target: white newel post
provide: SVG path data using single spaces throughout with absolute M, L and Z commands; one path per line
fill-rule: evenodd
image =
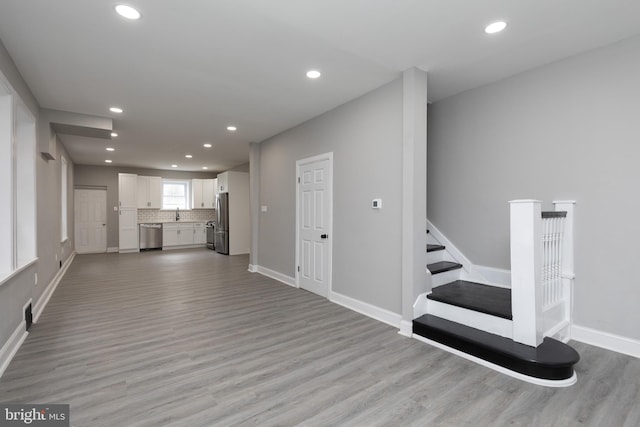
M 537 200 L 510 200 L 511 264 L 513 335 L 514 341 L 535 347 L 541 344 L 543 339 L 542 329 L 539 325 L 542 313 L 541 276 L 542 270 L 542 232 L 541 201 Z

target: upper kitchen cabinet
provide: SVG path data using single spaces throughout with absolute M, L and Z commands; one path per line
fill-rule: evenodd
M 245 185 L 247 181 L 248 173 L 244 172 L 234 171 L 227 171 L 222 173 L 217 176 L 217 185 L 218 193 L 235 193 L 236 190 L 241 191 L 245 191 Z
M 228 191 L 229 172 L 225 172 L 220 174 L 217 176 L 217 192 L 220 193 L 227 193 Z
M 139 177 L 135 174 L 118 173 L 118 185 L 119 208 L 138 208 L 138 181 L 137 178 Z
M 216 180 L 214 179 L 192 179 L 192 205 L 193 209 L 211 209 L 215 208 Z
M 137 207 L 140 209 L 160 209 L 162 200 L 162 177 L 141 176 L 137 176 Z

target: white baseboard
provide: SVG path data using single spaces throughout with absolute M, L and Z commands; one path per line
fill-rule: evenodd
M 258 272 L 258 267 L 256 265 L 250 264 L 249 263 L 248 270 L 248 271 L 254 273 Z
M 32 310 L 33 319 L 33 323 L 37 323 L 40 316 L 52 295 L 59 283 L 62 278 L 75 257 L 76 253 L 74 250 L 70 255 L 51 281 L 38 300 Z
M 511 271 L 509 270 L 501 269 L 490 267 L 478 265 L 474 265 L 471 269 L 476 271 L 483 277 L 487 280 L 494 286 L 502 287 L 507 288 L 511 288 Z
M 0 350 L 0 378 L 1 378 L 14 356 L 26 338 L 28 334 L 26 330 L 26 324 L 22 320 L 14 332 Z
M 263 275 L 271 278 L 293 287 L 298 287 L 296 283 L 296 279 L 294 278 L 270 269 L 260 266 L 256 266 L 256 272 Z
M 107 253 L 117 253 L 119 250 L 119 248 L 117 247 L 108 247 L 107 249 Z
M 638 358 L 640 358 L 640 341 L 625 337 L 596 330 L 574 324 L 571 327 L 571 339 L 606 349 Z
M 412 322 L 401 320 L 400 324 L 400 328 L 398 332 L 400 335 L 411 338 L 413 335 L 413 331 L 412 333 L 413 326 Z
M 379 307 L 372 305 L 336 292 L 331 291 L 329 298 L 330 301 L 343 306 L 364 315 L 392 326 L 396 328 L 400 328 L 402 319 L 401 315 Z

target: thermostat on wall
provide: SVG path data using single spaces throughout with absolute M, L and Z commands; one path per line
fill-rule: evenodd
M 372 206 L 371 204 L 372 209 L 381 209 L 382 207 L 382 199 L 378 199 L 373 199 L 372 202 Z

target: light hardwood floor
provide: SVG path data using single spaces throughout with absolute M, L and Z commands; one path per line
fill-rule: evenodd
M 230 426 L 234 425 L 285 426 L 513 426 L 640 426 L 640 360 L 574 342 L 582 358 L 577 366 L 578 384 L 566 389 L 545 388 L 518 381 L 420 342 L 400 336 L 395 329 L 308 293 L 247 271 L 248 256 L 226 257 L 204 249 L 134 254 L 77 255 L 41 317 L 0 381 L 0 400 L 8 403 L 70 403 L 72 426 Z

